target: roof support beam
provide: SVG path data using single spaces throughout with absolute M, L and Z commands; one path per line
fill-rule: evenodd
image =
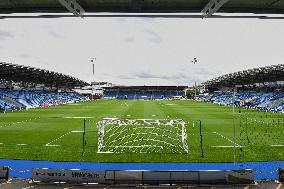
M 223 5 L 229 1 L 230 0 L 210 0 L 210 2 L 205 6 L 201 12 L 204 18 L 209 17 L 218 11 Z
M 79 17 L 83 17 L 85 12 L 85 11 L 76 0 L 58 0 L 63 6 L 67 8 L 68 11 L 72 13 L 76 16 Z

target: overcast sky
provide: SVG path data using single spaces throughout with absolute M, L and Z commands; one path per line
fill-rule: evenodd
M 172 18 L 57 18 L 55 19 L 8 19 L 0 20 L 0 61 L 42 68 L 67 74 L 89 82 L 93 80 L 111 82 L 115 84 L 132 85 L 192 85 L 194 81 L 201 82 L 214 77 L 233 72 L 256 67 L 280 64 L 284 64 L 284 20 L 234 19 L 200 19 L 186 18 L 180 19 Z M 92 75 L 92 66 L 90 60 L 95 56 L 95 76 Z M 197 56 L 198 62 L 194 65 L 191 60 Z

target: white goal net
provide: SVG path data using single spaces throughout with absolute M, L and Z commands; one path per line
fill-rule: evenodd
M 187 137 L 186 124 L 182 119 L 130 119 L 108 118 L 104 118 L 97 123 L 98 129 L 98 153 L 188 153 Z

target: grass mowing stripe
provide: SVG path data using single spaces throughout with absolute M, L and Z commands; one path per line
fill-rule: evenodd
M 85 150 L 85 161 L 108 162 L 221 162 L 225 161 L 228 162 L 233 160 L 233 152 L 231 147 L 210 147 L 213 146 L 233 146 L 233 132 L 232 107 L 221 106 L 214 104 L 190 101 L 182 101 L 120 100 L 95 100 L 74 105 L 65 105 L 54 107 L 34 109 L 25 111 L 0 114 L 0 126 L 6 124 L 20 122 L 24 127 L 13 126 L 0 128 L 0 140 L 2 144 L 0 147 L 0 158 L 27 159 L 42 160 L 65 161 L 81 161 L 81 140 L 82 136 L 80 132 L 83 128 L 83 117 L 92 117 L 87 122 L 86 134 L 87 144 Z M 183 119 L 188 124 L 187 131 L 189 150 L 189 154 L 161 153 L 135 154 L 131 153 L 111 154 L 97 154 L 97 138 L 98 132 L 95 123 L 105 117 L 134 118 L 140 119 L 147 118 L 172 119 L 177 117 Z M 248 125 L 247 129 L 243 125 L 242 134 L 240 129 L 238 117 L 237 118 L 237 142 L 239 147 L 237 152 L 238 158 L 242 157 L 241 161 L 258 161 L 283 160 L 283 156 L 280 152 L 284 143 L 284 138 L 279 138 L 284 132 L 284 128 L 279 126 L 275 127 L 264 124 L 259 120 L 257 114 L 278 118 L 283 122 L 283 115 L 268 113 L 257 111 L 248 111 L 247 115 L 251 120 L 252 125 Z M 200 158 L 200 145 L 199 126 L 192 127 L 192 120 L 202 119 L 204 147 L 205 156 Z M 69 135 L 60 139 L 60 148 L 56 148 L 57 143 L 50 143 L 52 139 L 57 138 L 64 134 L 72 131 L 78 131 L 75 135 Z M 21 123 L 21 121 L 37 117 L 41 117 L 41 119 Z M 62 117 L 78 117 L 78 119 L 68 119 Z M 217 132 L 226 137 L 224 138 L 212 132 Z M 44 146 L 49 143 L 55 148 Z M 15 144 L 29 144 L 25 146 L 18 146 Z M 242 145 L 246 148 L 241 149 Z

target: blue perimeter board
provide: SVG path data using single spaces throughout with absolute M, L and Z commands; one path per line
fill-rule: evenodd
M 261 180 L 277 180 L 279 176 L 278 171 L 279 168 L 284 168 L 284 161 L 266 162 L 254 162 L 232 163 L 110 163 L 88 162 L 63 162 L 41 161 L 22 160 L 18 160 L 0 159 L 0 166 L 8 166 L 10 169 L 9 173 L 9 177 L 20 178 L 32 178 L 32 168 L 43 168 L 66 169 L 75 169 L 98 170 L 151 170 L 178 171 L 187 170 L 191 171 L 206 170 L 233 170 L 252 169 L 254 172 L 254 180 L 258 181 Z

